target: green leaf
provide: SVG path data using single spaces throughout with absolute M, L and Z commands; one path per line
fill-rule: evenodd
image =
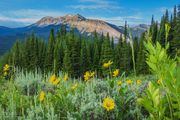
M 155 64 L 147 61 L 147 63 L 149 66 L 153 71 L 157 71 L 157 68 Z

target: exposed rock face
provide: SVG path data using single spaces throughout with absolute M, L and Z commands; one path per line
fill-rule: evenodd
M 139 25 L 132 27 L 131 26 L 131 30 L 133 37 L 138 37 L 139 39 L 142 33 L 147 31 L 148 30 L 150 26 L 145 24 L 139 24 Z
M 111 38 L 112 36 L 117 41 L 121 34 L 123 37 L 123 33 L 122 29 L 119 28 L 114 25 L 113 25 L 101 20 L 88 19 L 78 14 L 76 15 L 68 15 L 60 17 L 52 18 L 54 17 L 45 17 L 38 21 L 37 23 L 33 24 L 34 25 L 40 27 L 42 27 L 50 25 L 56 25 L 65 24 L 78 29 L 80 33 L 90 33 L 87 35 L 91 35 L 96 29 L 97 33 L 106 35 L 108 32 Z

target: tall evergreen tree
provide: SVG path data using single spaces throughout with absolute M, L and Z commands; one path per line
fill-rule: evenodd
M 158 32 L 157 41 L 159 41 L 160 44 L 164 47 L 165 47 L 166 38 L 165 35 L 165 27 L 166 21 L 165 23 L 165 19 L 164 15 L 161 19 L 161 21 L 160 28 Z
M 176 20 L 174 21 L 176 21 L 174 29 L 174 37 L 171 43 L 172 56 L 175 56 L 177 54 L 179 57 L 180 53 L 180 4 L 178 5 L 177 18 L 175 18 Z
M 46 71 L 52 71 L 54 67 L 54 53 L 53 55 L 54 51 L 55 41 L 54 30 L 52 29 L 50 33 L 49 40 L 48 39 L 47 53 L 45 64 L 45 67 Z
M 110 60 L 114 61 L 113 60 L 112 49 L 110 40 L 109 35 L 109 33 L 107 33 L 107 36 L 106 36 L 104 41 L 102 45 L 101 56 L 101 64 Z
M 64 52 L 63 65 L 63 71 L 69 74 L 70 75 L 74 74 L 73 73 L 72 68 L 71 56 L 70 49 L 67 44 L 66 44 Z
M 81 74 L 81 75 L 85 73 L 86 71 L 90 70 L 90 57 L 88 53 L 90 51 L 87 50 L 88 48 L 86 44 L 85 40 L 83 40 L 82 43 L 80 55 L 80 64 L 81 72 L 80 70 Z
M 127 28 L 128 30 L 127 25 L 127 21 L 125 21 L 124 32 L 124 36 L 126 42 L 127 40 L 128 36 L 128 32 Z
M 139 44 L 139 47 L 137 55 L 136 65 L 137 73 L 140 74 L 145 74 L 149 71 L 148 70 L 145 58 L 146 58 L 145 55 L 145 48 L 143 43 L 145 40 L 145 34 L 144 32 L 141 36 Z
M 39 42 L 38 50 L 39 48 L 38 52 L 39 50 L 38 55 L 38 66 L 44 73 L 44 67 L 46 55 L 46 45 L 43 39 L 42 38 Z
M 118 44 L 116 46 L 114 52 L 115 50 L 115 65 L 117 68 L 118 69 L 122 68 L 120 67 L 121 65 L 122 63 L 123 65 L 122 60 L 122 49 L 123 45 L 122 47 L 123 43 L 123 40 L 122 35 L 121 35 L 118 41 Z

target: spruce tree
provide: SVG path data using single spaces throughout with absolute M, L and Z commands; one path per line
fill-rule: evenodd
M 145 34 L 144 32 L 141 36 L 140 40 L 139 45 L 137 56 L 136 65 L 137 73 L 140 74 L 144 74 L 148 73 L 148 70 L 146 62 L 145 52 L 145 48 L 143 43 L 145 40 Z
M 49 40 L 48 39 L 47 53 L 45 64 L 45 66 L 46 72 L 51 71 L 53 70 L 54 66 L 54 53 L 53 55 L 54 51 L 55 40 L 54 31 L 54 30 L 52 29 L 50 33 Z
M 125 21 L 124 32 L 124 36 L 126 42 L 127 40 L 128 36 L 128 32 L 127 28 L 128 30 L 127 25 L 127 21 Z
M 38 49 L 39 49 L 38 52 L 39 50 L 38 55 L 38 66 L 42 71 L 43 73 L 44 71 L 44 67 L 46 55 L 46 45 L 43 39 L 42 38 L 39 42 Z
M 174 29 L 174 37 L 171 43 L 172 54 L 171 52 L 172 56 L 175 56 L 177 54 L 179 57 L 180 53 L 180 6 L 179 4 L 177 14 L 177 18 L 175 18 L 176 20 L 174 21 L 176 21 Z
M 66 45 L 65 48 L 64 52 L 63 65 L 63 71 L 69 74 L 70 75 L 74 74 L 73 73 L 72 68 L 71 56 L 70 49 L 69 50 L 68 45 Z
M 102 64 L 110 60 L 113 61 L 112 48 L 109 36 L 109 33 L 107 33 L 107 36 L 106 36 L 104 41 L 102 45 L 101 56 L 101 64 Z
M 118 41 L 118 43 L 115 48 L 115 67 L 116 65 L 117 69 L 121 69 L 119 68 L 123 69 L 120 67 L 122 63 L 122 50 L 123 40 L 122 35 L 121 35 Z
M 85 73 L 86 71 L 90 70 L 89 66 L 90 68 L 90 57 L 88 53 L 88 49 L 87 51 L 88 48 L 86 44 L 85 40 L 83 40 L 82 43 L 80 55 L 80 64 L 81 72 L 80 70 L 81 74 L 81 75 Z
M 161 20 L 160 28 L 158 32 L 157 40 L 164 48 L 165 46 L 166 41 L 165 32 L 165 26 L 166 22 L 165 21 L 165 17 L 163 16 Z

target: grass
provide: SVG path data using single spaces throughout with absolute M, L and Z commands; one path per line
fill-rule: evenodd
M 120 117 L 123 119 L 133 118 L 137 118 L 137 107 L 135 102 L 138 95 L 143 92 L 148 81 L 155 80 L 155 77 L 150 75 L 148 76 L 142 76 L 136 77 L 132 76 L 126 77 L 123 76 L 111 78 L 111 79 L 107 78 L 101 79 L 93 78 L 86 82 L 82 80 L 69 79 L 67 82 L 63 81 L 63 75 L 59 74 L 60 83 L 57 85 L 53 85 L 48 82 L 50 77 L 53 74 L 50 74 L 44 77 L 42 74 L 34 73 L 29 72 L 24 74 L 23 70 L 15 73 L 13 80 L 6 80 L 1 77 L 0 92 L 0 115 L 2 120 L 11 119 L 46 119 L 50 120 L 67 119 L 115 119 Z M 111 111 L 107 113 L 106 109 L 102 106 L 103 100 L 106 96 L 112 98 L 115 102 L 115 108 Z M 41 103 L 39 100 L 39 95 L 41 91 L 44 91 L 45 97 Z M 133 81 L 133 83 L 128 85 L 125 81 L 129 79 Z M 139 79 L 143 81 L 140 85 L 135 82 Z M 122 81 L 122 85 L 117 84 L 118 81 Z M 146 116 L 140 115 L 144 118 Z M 73 88 L 74 84 L 76 86 Z

